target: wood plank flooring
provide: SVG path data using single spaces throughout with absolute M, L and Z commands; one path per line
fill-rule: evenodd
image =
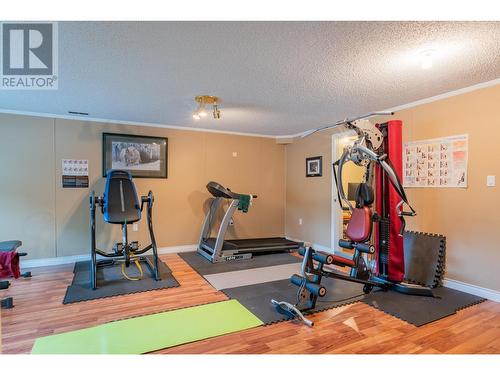
M 500 353 L 500 303 L 488 301 L 461 311 L 454 315 L 418 328 L 361 303 L 357 303 L 312 315 L 315 325 L 312 329 L 293 322 L 284 322 L 162 350 L 157 353 L 238 353 L 245 354 L 256 353 L 475 353 Z M 175 253 L 160 257 L 170 266 L 181 287 L 108 298 L 66 305 L 61 304 L 66 288 L 71 282 L 73 265 L 33 269 L 33 278 L 14 280 L 8 290 L 0 291 L 0 297 L 14 296 L 16 307 L 11 310 L 2 310 L 1 324 L 3 339 L 3 353 L 29 353 L 34 342 L 37 337 L 89 327 L 115 320 L 201 304 L 225 300 L 226 296 L 214 289 Z M 211 324 L 208 316 L 206 321 L 199 324 Z

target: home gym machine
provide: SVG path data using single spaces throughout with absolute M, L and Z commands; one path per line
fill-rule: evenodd
M 107 173 L 105 191 L 102 197 L 96 197 L 93 190 L 90 197 L 91 256 L 91 265 L 90 280 L 92 289 L 97 289 L 97 271 L 99 267 L 108 266 L 118 262 L 122 262 L 122 273 L 127 280 L 140 280 L 143 276 L 142 261 L 148 268 L 152 276 L 156 281 L 160 281 L 158 253 L 152 223 L 152 210 L 154 199 L 151 191 L 139 201 L 135 186 L 130 173 L 122 170 L 112 170 Z M 122 225 L 122 242 L 114 244 L 113 253 L 108 253 L 96 248 L 95 213 L 97 204 L 101 207 L 104 221 L 108 223 Z M 147 204 L 147 221 L 151 244 L 140 250 L 138 241 L 128 242 L 127 226 L 140 220 L 144 205 Z M 140 277 L 131 277 L 127 275 L 126 270 L 131 264 L 135 264 L 140 273 Z M 152 262 L 148 256 L 139 256 L 150 250 L 153 252 Z M 112 259 L 97 260 L 97 255 Z
M 293 305 L 287 302 L 271 301 L 278 311 L 301 320 L 310 325 L 299 312 L 314 309 L 318 298 L 326 296 L 327 290 L 321 283 L 323 276 L 363 284 L 363 293 L 370 293 L 374 286 L 386 290 L 391 289 L 402 293 L 423 296 L 434 296 L 430 288 L 404 282 L 405 267 L 404 262 L 403 234 L 405 227 L 404 217 L 417 215 L 415 211 L 410 205 L 401 183 L 402 165 L 402 122 L 397 120 L 381 124 L 374 125 L 366 118 L 377 115 L 390 115 L 394 113 L 373 113 L 350 120 L 341 121 L 333 125 L 311 131 L 304 135 L 307 136 L 321 130 L 343 126 L 356 132 L 358 138 L 353 145 L 345 148 L 340 159 L 333 164 L 333 173 L 337 188 L 339 202 L 341 209 L 350 211 L 351 215 L 346 231 L 346 239 L 339 239 L 338 246 L 353 253 L 339 252 L 332 254 L 317 251 L 310 247 L 302 247 L 298 253 L 303 256 L 301 274 L 292 275 L 290 282 L 298 287 L 297 302 Z M 346 198 L 342 182 L 342 172 L 344 164 L 350 161 L 365 168 L 364 180 L 357 186 L 354 205 Z M 348 268 L 348 273 L 338 272 L 333 266 Z M 402 210 L 405 204 L 410 211 Z M 375 203 L 375 213 L 371 207 Z
M 212 181 L 207 184 L 206 188 L 214 198 L 206 215 L 199 240 L 198 253 L 213 263 L 222 262 L 233 260 L 239 260 L 250 259 L 254 255 L 258 254 L 282 252 L 288 252 L 299 249 L 300 244 L 280 237 L 266 238 L 224 240 L 228 227 L 232 221 L 233 214 L 238 209 L 246 213 L 250 207 L 253 199 L 258 197 L 254 195 L 236 193 L 216 182 Z M 218 230 L 216 229 L 217 213 L 228 200 L 229 204 L 221 221 Z M 217 235 L 214 239 L 211 235 L 212 230 L 217 230 Z

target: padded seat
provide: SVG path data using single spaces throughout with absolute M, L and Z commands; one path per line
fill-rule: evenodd
M 348 238 L 355 242 L 367 242 L 371 234 L 372 225 L 371 218 L 371 211 L 369 207 L 365 206 L 361 208 L 353 208 L 351 216 L 346 230 L 346 234 Z
M 21 246 L 22 246 L 22 242 L 18 240 L 13 240 L 9 241 L 4 241 L 0 242 L 0 252 L 9 252 L 14 251 Z
M 139 200 L 130 172 L 119 170 L 112 170 L 108 172 L 107 177 L 104 195 L 103 217 L 106 222 L 114 224 L 128 224 L 136 222 L 141 219 L 141 209 Z

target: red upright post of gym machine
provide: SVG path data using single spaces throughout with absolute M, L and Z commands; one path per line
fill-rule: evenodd
M 377 275 L 390 281 L 395 282 L 399 282 L 403 281 L 405 268 L 404 261 L 404 247 L 403 238 L 400 234 L 401 226 L 401 221 L 397 214 L 396 207 L 401 198 L 389 181 L 387 176 L 382 169 L 377 163 L 375 170 L 376 210 L 380 218 L 374 234 L 375 240 L 377 259 Z M 385 136 L 384 140 L 382 153 L 386 154 L 400 180 L 402 179 L 402 127 L 403 125 L 401 120 L 392 120 L 378 126 Z

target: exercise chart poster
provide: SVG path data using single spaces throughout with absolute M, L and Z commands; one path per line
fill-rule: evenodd
M 447 137 L 409 142 L 404 143 L 403 148 L 403 183 L 405 187 L 438 187 L 467 188 L 468 140 L 468 135 L 458 135 Z
M 62 184 L 63 188 L 89 188 L 89 177 L 88 160 L 62 159 Z

